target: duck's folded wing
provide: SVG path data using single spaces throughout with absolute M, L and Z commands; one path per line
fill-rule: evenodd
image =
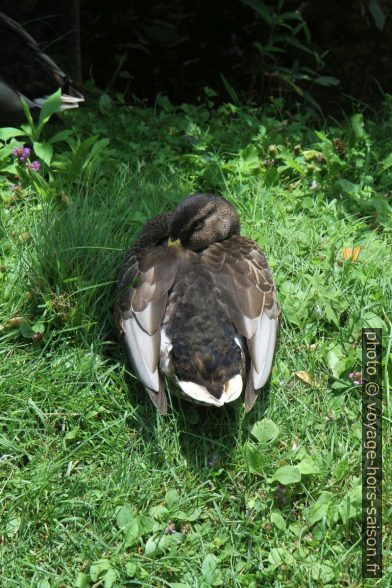
M 178 266 L 178 257 L 175 248 L 170 248 L 159 246 L 144 253 L 141 261 L 136 253 L 131 251 L 120 273 L 118 285 L 118 301 L 116 306 L 115 315 L 117 327 L 129 357 L 138 376 L 144 385 L 150 397 L 160 413 L 167 414 L 167 402 L 161 375 L 159 373 L 160 345 L 160 328 L 167 304 L 168 293 L 173 284 Z
M 224 241 L 211 246 L 202 253 L 202 260 L 214 276 L 216 283 L 220 289 L 222 300 L 226 305 L 236 328 L 246 339 L 251 361 L 251 366 L 245 393 L 245 405 L 247 410 L 251 409 L 257 396 L 256 391 L 266 384 L 270 374 L 279 326 L 279 307 L 277 301 L 275 285 L 265 257 L 258 245 L 252 240 L 239 236 L 234 236 Z

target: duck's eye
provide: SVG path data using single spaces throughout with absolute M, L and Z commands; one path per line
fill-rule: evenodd
M 193 229 L 192 229 L 194 232 L 202 229 L 204 225 L 204 221 L 203 220 L 199 220 L 193 225 Z

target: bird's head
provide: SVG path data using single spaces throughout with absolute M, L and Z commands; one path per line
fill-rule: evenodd
M 240 224 L 238 215 L 234 207 L 222 197 L 212 194 L 199 193 L 189 196 L 180 203 L 174 211 L 171 219 L 170 234 L 168 244 L 169 246 L 180 245 L 185 248 L 195 251 L 201 251 L 213 243 L 225 240 L 233 235 L 239 234 L 240 228 Z

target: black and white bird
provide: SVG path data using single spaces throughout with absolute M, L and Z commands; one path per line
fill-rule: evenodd
M 62 93 L 60 110 L 64 110 L 78 107 L 84 100 L 83 96 L 68 77 L 47 54 L 42 51 L 35 40 L 16 22 L 5 14 L 0 12 L 0 125 L 15 124 L 24 120 L 24 115 L 20 97 L 24 99 L 33 113 L 38 112 L 46 98 L 60 88 Z
M 147 222 L 132 248 L 127 254 L 119 273 L 118 294 L 115 311 L 116 325 L 131 363 L 153 402 L 161 413 L 167 413 L 167 401 L 164 386 L 164 376 L 173 383 L 176 393 L 196 403 L 220 407 L 237 399 L 244 390 L 245 407 L 249 412 L 257 397 L 257 391 L 265 385 L 270 375 L 279 326 L 279 309 L 274 282 L 264 254 L 256 242 L 240 235 L 239 217 L 234 207 L 221 196 L 201 193 L 189 196 L 178 205 L 174 212 L 160 215 Z

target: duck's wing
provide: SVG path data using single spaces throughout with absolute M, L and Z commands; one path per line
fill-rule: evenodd
M 227 306 L 233 322 L 236 328 L 246 339 L 251 361 L 251 366 L 245 393 L 245 404 L 247 412 L 251 409 L 257 397 L 257 390 L 264 386 L 270 375 L 279 326 L 279 309 L 274 282 L 265 257 L 258 245 L 250 239 L 236 235 L 219 243 L 213 244 L 204 251 L 201 256 L 202 260 L 213 275 L 216 283 L 220 289 L 223 303 Z
M 155 246 L 160 237 L 168 231 L 168 220 L 171 215 L 162 215 L 147 223 L 140 237 L 126 257 L 118 276 L 118 295 L 115 311 L 115 320 L 120 337 L 123 341 L 128 355 L 138 376 L 156 407 L 164 415 L 167 411 L 167 402 L 162 379 L 159 372 L 160 346 L 160 329 L 167 304 L 168 293 L 173 284 L 179 263 L 178 249 L 161 245 Z
M 47 96 L 53 93 L 60 87 L 62 91 L 61 102 L 61 110 L 78 107 L 79 103 L 84 102 L 84 97 L 76 88 L 68 77 L 51 58 L 42 51 L 36 41 L 16 22 L 5 14 L 0 12 L 0 73 L 9 86 L 38 106 L 42 105 Z

